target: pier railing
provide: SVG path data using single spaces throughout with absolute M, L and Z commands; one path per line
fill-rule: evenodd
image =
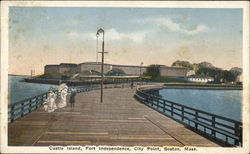
M 228 146 L 242 146 L 242 123 L 228 118 L 213 114 L 186 106 L 160 98 L 160 97 L 139 89 L 136 90 L 135 98 L 144 104 L 171 118 L 181 123 L 195 131 L 214 140 L 222 143 Z
M 47 99 L 48 93 L 48 92 L 35 96 L 12 104 L 11 103 L 8 107 L 8 122 L 12 122 L 26 115 L 40 107 L 45 101 Z M 101 87 L 97 84 L 91 84 L 93 85 L 81 86 L 73 86 L 69 88 L 69 91 L 70 93 L 72 88 L 76 88 L 77 89 L 77 93 L 86 92 L 91 90 L 95 90 L 100 88 Z M 121 84 L 123 83 L 116 83 L 114 84 L 110 84 L 109 88 L 110 87 L 115 88 L 120 84 L 120 87 L 124 86 Z M 56 89 L 54 92 L 57 98 L 61 96 L 58 96 L 58 92 Z
M 8 122 L 12 122 L 26 115 L 40 107 L 45 101 L 47 99 L 48 93 L 48 92 L 35 96 L 21 101 L 9 105 L 8 108 Z M 74 87 L 77 88 L 77 93 L 84 92 L 96 89 L 100 86 L 94 85 L 90 86 L 88 86 Z M 58 90 L 54 90 L 56 97 L 56 98 L 60 97 L 58 95 Z M 69 88 L 69 91 L 71 91 L 71 88 Z

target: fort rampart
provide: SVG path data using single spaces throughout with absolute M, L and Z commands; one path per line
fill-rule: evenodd
M 77 73 L 80 73 L 92 71 L 101 72 L 101 63 L 99 62 L 86 62 L 84 63 L 76 64 L 66 63 L 62 63 L 58 65 L 46 65 L 45 68 L 45 74 L 52 74 L 57 75 L 61 74 L 68 75 L 73 75 Z M 104 64 L 104 73 L 107 73 L 112 70 L 120 70 L 124 72 L 124 73 L 128 75 L 139 76 L 145 72 L 148 66 L 140 66 L 124 65 L 108 64 Z M 187 75 L 188 70 L 185 68 L 174 67 L 160 66 L 160 75 L 162 76 L 179 77 L 183 77 Z

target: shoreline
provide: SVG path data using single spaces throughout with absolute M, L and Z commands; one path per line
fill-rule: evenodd
M 160 89 L 192 89 L 207 90 L 243 90 L 243 88 L 241 87 L 207 87 L 203 86 L 205 87 L 197 86 L 164 86 Z
M 188 83 L 163 83 L 149 82 L 154 85 L 156 85 L 151 88 L 154 89 L 160 89 L 164 88 L 169 89 L 192 89 L 209 90 L 243 90 L 243 86 L 241 85 L 223 84 L 212 84 Z M 46 79 L 30 78 L 26 78 L 25 77 L 24 82 L 36 83 L 47 84 L 59 85 L 60 81 L 59 79 Z M 90 82 L 70 81 L 64 80 L 65 82 L 69 82 L 75 86 L 79 86 L 83 85 L 90 84 Z M 95 81 L 91 83 L 93 84 L 97 84 L 100 82 Z M 152 88 L 159 84 L 161 84 L 156 87 L 158 88 Z M 148 88 L 145 87 L 147 90 L 149 87 Z
M 243 89 L 242 85 L 238 85 L 220 84 L 202 84 L 184 83 L 163 83 L 160 85 L 154 85 L 148 86 L 150 85 L 145 85 L 142 89 L 147 91 L 163 89 L 191 89 L 208 90 L 243 90 Z
M 172 83 L 168 84 L 168 83 L 163 85 L 163 88 L 176 89 L 192 89 L 209 90 L 243 90 L 243 86 L 241 85 L 222 84 L 205 84 L 189 83 L 181 83 L 183 84 L 177 83 Z

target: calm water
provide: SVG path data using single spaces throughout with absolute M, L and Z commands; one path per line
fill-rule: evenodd
M 188 89 L 161 89 L 159 92 L 162 97 L 163 98 L 174 102 L 194 108 L 198 109 L 211 113 L 230 118 L 239 121 L 241 121 L 242 117 L 241 118 L 242 109 L 241 111 L 242 103 L 242 91 L 240 90 L 210 90 Z
M 24 76 L 13 76 L 9 75 L 8 79 L 9 91 L 9 103 L 12 104 L 19 101 L 41 94 L 48 91 L 51 87 L 56 88 L 58 88 L 58 86 L 54 85 L 45 84 L 29 83 L 21 81 L 26 77 Z
M 242 109 L 241 111 L 242 97 L 242 90 L 210 90 L 188 89 L 161 89 L 159 92 L 161 96 L 165 99 L 184 105 L 211 113 L 219 115 L 240 121 L 241 121 L 241 117 Z M 42 84 L 22 82 L 24 76 L 9 76 L 9 103 L 13 104 L 14 103 L 22 100 L 28 98 L 35 96 L 48 91 L 50 87 L 57 88 L 59 87 L 56 85 Z

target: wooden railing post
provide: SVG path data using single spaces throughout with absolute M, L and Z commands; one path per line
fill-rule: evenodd
M 163 112 L 165 113 L 166 102 L 167 101 L 163 100 Z
M 184 121 L 184 108 L 185 107 L 181 106 L 181 109 L 182 121 Z
M 173 116 L 173 107 L 174 107 L 172 102 L 171 105 L 171 116 Z
M 21 103 L 21 112 L 20 110 L 21 114 L 20 116 L 22 117 L 24 114 L 23 112 L 24 108 L 24 103 L 25 102 Z
M 35 104 L 39 104 L 39 98 L 41 96 L 39 96 L 35 98 L 37 99 L 36 100 Z
M 11 108 L 10 121 L 11 122 L 15 121 L 14 120 L 14 115 L 15 109 L 14 111 L 15 106 L 12 106 Z M 12 113 L 12 111 L 13 111 L 13 112 Z
M 215 127 L 215 116 L 212 116 L 212 127 L 216 128 Z M 215 137 L 215 131 L 214 130 L 210 130 L 213 132 L 211 132 L 213 137 Z
M 239 126 L 239 144 L 237 145 L 242 145 L 242 139 L 243 141 L 242 136 L 242 132 L 243 134 L 242 130 L 242 126 Z
M 242 143 L 242 128 L 238 125 L 240 124 L 235 123 L 235 130 L 234 131 L 235 135 L 239 137 L 239 140 L 235 140 L 235 145 L 240 145 L 238 144 Z
M 147 99 L 148 105 L 151 105 L 152 106 L 150 99 L 150 97 L 151 96 L 147 95 Z
M 157 103 L 157 110 L 159 107 L 159 98 L 156 99 Z
M 32 103 L 33 102 L 29 103 L 29 112 L 30 114 L 31 110 Z M 37 98 L 36 99 L 37 101 Z
M 195 111 L 195 120 L 199 121 L 198 120 L 198 113 L 199 112 Z M 198 125 L 199 124 L 195 123 L 195 129 L 198 130 Z
M 146 95 L 146 101 L 149 106 L 150 104 L 150 100 L 148 95 Z
M 153 107 L 154 105 L 154 101 L 152 96 L 149 96 L 151 104 L 152 104 Z

